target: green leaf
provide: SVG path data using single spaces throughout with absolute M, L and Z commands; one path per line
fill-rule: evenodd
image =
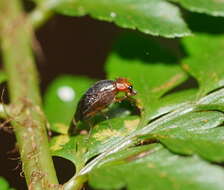
M 76 165 L 77 171 L 75 178 L 87 174 L 106 161 L 107 156 L 112 155 L 118 151 L 135 144 L 142 140 L 142 136 L 152 134 L 149 140 L 155 139 L 156 131 L 163 127 L 168 129 L 172 128 L 173 124 L 180 124 L 183 130 L 183 135 L 180 130 L 176 133 L 184 136 L 189 128 L 192 127 L 203 129 L 203 127 L 208 126 L 206 129 L 216 127 L 223 122 L 223 116 L 221 112 L 206 111 L 211 109 L 205 106 L 214 105 L 213 109 L 218 109 L 223 100 L 223 89 L 219 90 L 199 99 L 196 96 L 196 89 L 191 89 L 175 93 L 171 93 L 173 88 L 187 79 L 186 75 L 176 62 L 178 61 L 166 51 L 167 50 L 158 45 L 154 42 L 145 37 L 141 37 L 131 34 L 123 37 L 115 47 L 113 52 L 109 57 L 107 64 L 108 78 L 115 78 L 119 76 L 128 77 L 133 83 L 138 92 L 136 97 L 138 104 L 144 105 L 144 112 L 148 114 L 146 120 L 143 116 L 139 121 L 138 117 L 132 118 L 132 116 L 118 117 L 105 121 L 99 120 L 93 128 L 89 137 L 86 135 L 78 135 L 74 137 L 61 136 L 57 137 L 52 140 L 52 154 L 63 157 L 70 160 Z M 202 156 L 208 152 L 201 150 L 192 144 L 189 138 L 189 147 L 192 146 L 192 152 Z M 218 161 L 222 159 L 222 154 L 215 154 L 209 153 L 206 159 Z M 208 123 L 203 122 L 201 118 L 208 118 Z M 126 124 L 129 123 L 131 130 L 127 130 Z M 88 160 L 99 154 L 96 158 L 89 162 Z M 180 78 L 173 80 L 173 79 L 177 74 Z M 150 119 L 154 119 L 147 125 L 145 125 Z M 194 116 L 191 115 L 193 111 L 197 111 Z M 217 142 L 216 151 L 219 147 L 219 142 Z M 172 146 L 167 145 L 168 148 L 172 149 Z M 177 152 L 188 154 L 183 151 Z M 128 45 L 129 49 L 126 48 Z
M 106 67 L 108 78 L 113 79 L 117 77 L 127 77 L 133 84 L 138 93 L 135 97 L 138 106 L 143 109 L 141 117 L 130 115 L 130 111 L 125 114 L 129 107 L 120 114 L 121 104 L 112 105 L 109 109 L 110 116 L 107 120 L 100 114 L 93 118 L 93 123 L 90 123 L 91 133 L 87 134 L 88 125 L 84 123 L 80 123 L 81 133 L 75 136 L 60 135 L 51 139 L 51 147 L 52 155 L 59 156 L 70 160 L 76 165 L 76 174 L 64 185 L 65 189 L 78 183 L 79 177 L 85 177 L 81 180 L 88 180 L 93 188 L 100 189 L 117 189 L 127 187 L 127 189 L 194 189 L 198 190 L 211 189 L 223 189 L 223 183 L 221 179 L 224 174 L 222 167 L 200 160 L 203 158 L 210 161 L 223 162 L 224 158 L 223 145 L 223 129 L 222 125 L 224 120 L 223 111 L 224 110 L 223 101 L 224 89 L 216 89 L 219 85 L 219 81 L 214 81 L 209 84 L 209 90 L 205 85 L 203 80 L 204 74 L 199 73 L 193 75 L 193 69 L 186 70 L 197 79 L 198 79 L 201 92 L 204 86 L 209 94 L 202 93 L 202 97 L 197 95 L 197 89 L 190 89 L 181 91 L 177 91 L 188 78 L 186 72 L 177 64 L 178 60 L 169 53 L 167 49 L 163 48 L 154 41 L 146 37 L 132 34 L 122 36 L 107 59 Z M 154 145 L 143 146 L 141 142 L 150 143 Z M 210 70 L 205 69 L 203 72 L 209 73 L 213 68 L 210 65 Z M 196 54 L 190 55 L 185 60 L 194 58 Z M 160 145 L 156 144 L 158 141 L 166 146 L 166 149 Z M 176 155 L 179 154 L 191 155 L 187 157 Z M 194 153 L 202 158 L 192 157 Z M 165 150 L 169 148 L 172 152 Z M 182 65 L 186 69 L 186 65 Z
M 94 18 L 110 22 L 113 22 L 119 26 L 124 28 L 137 29 L 142 32 L 149 34 L 155 35 L 159 35 L 167 37 L 180 37 L 190 35 L 190 31 L 181 16 L 179 9 L 174 5 L 164 0 L 105 0 L 99 0 L 95 1 L 89 0 L 59 0 L 57 1 L 53 1 L 56 10 L 61 13 L 72 16 L 82 16 L 88 14 Z
M 137 138 L 158 131 L 164 128 L 170 129 L 174 128 L 174 124 L 177 124 L 181 122 L 182 118 L 185 118 L 184 121 L 183 133 L 188 131 L 187 130 L 191 127 L 191 123 L 196 128 L 200 126 L 201 131 L 203 128 L 207 129 L 218 126 L 223 120 L 223 114 L 219 112 L 208 111 L 208 112 L 203 111 L 198 113 L 192 117 L 191 112 L 198 109 L 198 104 L 192 103 L 188 103 L 183 105 L 177 109 L 171 112 L 166 115 L 159 118 L 142 128 L 136 128 L 138 124 L 138 120 L 134 120 L 134 123 L 130 122 L 131 126 L 132 126 L 130 131 L 127 131 L 124 126 L 125 125 L 118 122 L 118 118 L 105 122 L 99 124 L 99 128 L 93 129 L 93 133 L 90 137 L 91 140 L 87 141 L 82 148 L 81 154 L 71 150 L 76 147 L 74 141 L 67 146 L 65 154 L 61 154 L 56 151 L 56 155 L 66 157 L 64 158 L 71 159 L 76 165 L 75 155 L 84 155 L 85 160 L 87 160 L 98 153 L 103 152 L 101 154 L 90 162 L 78 172 L 77 176 L 81 175 L 80 176 L 90 172 L 93 169 L 102 163 L 107 156 L 113 154 L 113 153 L 132 145 L 138 142 L 138 141 L 142 142 L 142 138 Z M 115 130 L 108 129 L 108 123 L 106 122 L 110 122 L 113 124 L 112 127 L 116 127 L 119 131 Z M 100 137 L 98 145 L 92 138 Z M 210 159 L 214 159 L 219 153 L 215 153 Z M 203 98 L 197 101 L 203 103 L 206 98 Z M 219 93 L 223 98 L 223 90 L 220 90 Z M 211 123 L 204 120 L 205 117 L 208 118 Z M 59 150 L 64 152 L 64 146 Z M 80 139 L 76 142 L 83 143 Z M 120 122 L 122 122 L 122 118 L 119 118 Z M 94 130 L 96 130 L 96 134 L 94 134 Z M 85 165 L 83 162 L 81 166 Z M 207 97 L 211 97 L 211 93 L 210 95 Z M 195 124 L 193 122 L 195 118 Z M 98 130 L 101 131 L 98 134 Z M 218 156 L 222 156 L 222 153 Z M 86 155 L 90 155 L 87 158 Z M 73 138 L 78 138 L 77 136 Z M 73 155 L 70 154 L 73 152 Z M 99 146 L 96 148 L 95 146 Z
M 9 185 L 7 181 L 2 177 L 0 177 L 0 186 L 1 190 L 8 190 L 9 189 Z
M 159 98 L 168 91 L 173 88 L 187 79 L 187 75 L 183 72 L 177 63 L 177 59 L 169 53 L 168 49 L 165 49 L 153 41 L 146 37 L 133 34 L 126 34 L 119 39 L 113 51 L 109 56 L 106 63 L 106 70 L 108 74 L 108 78 L 115 78 L 121 76 L 129 78 L 132 82 L 138 93 L 136 97 L 140 104 L 140 105 L 144 105 L 144 110 L 146 119 L 148 119 L 150 113 L 152 115 L 152 109 L 156 110 L 159 105 Z
M 204 13 L 215 16 L 224 16 L 224 1 L 220 0 L 171 0 L 171 1 L 180 3 L 185 8 L 195 12 Z
M 76 176 L 70 180 L 78 179 L 81 176 L 88 174 L 91 176 L 95 169 L 102 166 L 102 164 L 106 164 L 106 166 L 113 166 L 108 170 L 112 171 L 113 167 L 121 168 L 121 161 L 113 162 L 114 153 L 116 153 L 120 159 L 122 156 L 119 151 L 131 146 L 140 141 L 137 137 L 150 134 L 150 133 L 163 131 L 163 129 L 172 129 L 174 125 L 182 124 L 182 128 L 176 128 L 180 131 L 178 134 L 182 135 L 192 130 L 191 124 L 199 131 L 206 130 L 210 130 L 223 122 L 223 115 L 221 112 L 213 111 L 204 111 L 200 112 L 198 111 L 199 103 L 203 104 L 214 101 L 217 102 L 223 95 L 223 89 L 220 90 L 212 93 L 207 96 L 197 100 L 197 103 L 193 102 L 189 102 L 159 118 L 142 128 L 137 128 L 139 120 L 138 119 L 126 117 L 122 118 L 115 118 L 111 120 L 107 120 L 99 123 L 94 127 L 90 137 L 79 135 L 71 138 L 64 141 L 62 136 L 62 143 L 60 146 L 60 136 L 55 138 L 55 142 L 51 145 L 52 154 L 63 157 L 72 161 L 76 166 Z M 207 157 L 211 156 L 215 160 L 223 159 L 222 153 L 215 153 L 211 151 L 204 151 L 204 153 L 208 153 Z M 193 144 L 195 153 L 203 155 L 200 151 L 206 148 L 206 142 L 203 138 L 206 139 L 204 136 L 200 142 L 204 143 L 202 149 L 198 148 L 199 152 L 197 152 L 197 146 Z M 220 140 L 217 139 L 212 142 L 216 150 L 222 147 L 221 143 L 223 139 L 219 138 Z M 203 183 L 197 180 L 195 182 L 195 188 L 203 189 Z M 168 160 L 162 157 L 161 161 L 156 158 L 159 165 L 163 165 L 164 160 Z M 200 171 L 199 169 L 196 171 L 191 169 L 198 165 L 191 164 L 194 166 L 187 171 L 194 173 Z M 190 178 L 191 174 L 187 173 L 185 181 L 194 179 L 195 177 Z M 216 166 L 210 165 L 208 167 L 215 168 L 219 171 L 223 170 Z M 89 161 L 90 158 L 100 153 L 102 153 L 90 162 Z M 112 186 L 100 187 L 95 188 L 115 188 L 112 182 Z M 134 151 L 129 154 L 131 158 L 136 156 Z M 106 181 L 102 176 L 98 175 L 100 181 Z M 136 170 L 136 174 L 139 176 L 140 171 Z M 171 169 L 170 171 L 172 175 L 175 170 Z M 182 174 L 179 173 L 178 177 L 182 178 Z M 204 117 L 209 120 L 205 122 Z M 143 180 L 141 184 L 145 184 L 145 181 Z M 185 187 L 184 182 L 180 184 Z M 187 185 L 186 184 L 186 188 L 192 187 Z M 110 180 L 115 180 L 112 176 Z M 69 181 L 66 185 L 70 186 Z M 127 149 L 123 151 L 128 153 Z M 172 153 L 172 157 L 179 157 L 173 155 Z M 185 167 L 188 163 L 184 163 Z M 177 168 L 181 167 L 177 164 Z M 212 180 L 218 179 L 214 177 Z M 145 155 L 144 153 L 139 155 Z M 200 167 L 206 167 L 204 165 Z M 204 169 L 202 173 L 205 173 Z M 206 174 L 205 177 L 209 177 Z M 196 112 L 191 112 L 195 110 Z M 183 118 L 184 124 L 182 121 Z
M 65 134 L 67 133 L 68 127 L 72 120 L 75 111 L 76 105 L 80 98 L 93 82 L 94 81 L 87 78 L 82 77 L 66 76 L 60 76 L 51 83 L 45 93 L 44 98 L 44 110 L 53 131 Z
M 182 91 L 178 91 L 165 96 L 165 97 L 160 98 L 159 100 L 160 101 L 155 104 L 150 104 L 151 108 L 150 116 L 150 120 L 154 119 L 157 117 L 161 116 L 161 115 L 169 113 L 169 112 L 179 108 L 187 103 L 188 103 L 195 100 L 197 92 L 197 90 L 193 88 L 194 89 L 187 89 Z
M 11 189 L 8 183 L 4 178 L 0 176 L 0 189 L 3 190 L 14 190 L 12 187 Z
M 223 97 L 224 89 L 223 89 L 216 91 L 202 98 L 198 102 L 198 110 L 218 110 L 224 112 L 224 99 Z
M 185 71 L 189 72 L 190 74 L 198 80 L 200 88 L 200 95 L 203 95 L 213 90 L 224 86 L 224 55 L 222 50 L 224 49 L 224 35 L 215 35 L 200 34 L 181 40 L 188 56 L 182 61 L 182 65 Z
M 85 164 L 88 160 L 96 155 L 105 151 L 114 144 L 122 139 L 129 133 L 135 130 L 139 122 L 139 118 L 136 116 L 127 116 L 129 117 L 117 118 L 113 119 L 104 121 L 99 123 L 92 129 L 91 134 L 88 139 L 88 135 L 79 135 L 74 137 L 70 137 L 70 138 L 66 135 L 61 135 L 56 137 L 51 140 L 51 150 L 53 155 L 63 157 L 73 162 L 77 166 L 76 170 Z
M 214 111 L 207 111 L 203 112 L 194 112 L 187 114 L 182 117 L 172 120 L 156 128 L 150 135 L 154 138 L 158 139 L 170 149 L 175 152 L 181 154 L 189 154 L 187 155 L 197 154 L 211 161 L 220 162 L 224 161 L 224 144 L 222 143 L 224 139 L 224 128 L 220 127 L 216 128 L 218 126 L 222 124 L 224 120 L 224 114 L 220 112 Z
M 96 189 L 119 189 L 126 188 L 129 190 L 146 190 L 151 189 L 168 190 L 177 190 L 175 189 L 187 190 L 191 189 L 198 190 L 212 190 L 210 189 L 221 190 L 224 188 L 224 183 L 223 179 L 224 175 L 224 170 L 218 166 L 210 164 L 196 157 L 185 157 L 172 154 L 160 145 L 153 145 L 149 145 L 145 147 L 139 147 L 120 152 L 108 158 L 111 162 L 103 164 L 89 173 L 89 185 Z
M 167 122 L 163 125 L 161 125 L 154 130 L 152 134 L 156 134 L 161 132 L 165 132 L 167 134 L 176 134 L 181 134 L 182 132 L 187 133 L 192 133 L 203 132 L 203 130 L 205 130 L 216 127 L 221 124 L 224 120 L 224 115 L 222 112 L 214 111 L 203 111 L 201 112 L 191 112 L 182 116 L 181 118 L 176 118 L 173 120 Z M 190 126 L 188 122 L 188 121 L 191 121 Z

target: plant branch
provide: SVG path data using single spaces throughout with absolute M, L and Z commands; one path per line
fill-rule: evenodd
M 48 7 L 44 5 L 41 5 L 39 6 L 33 10 L 29 16 L 30 22 L 34 28 L 39 28 L 41 26 L 54 15 L 53 11 Z
M 38 28 L 44 24 L 47 21 L 54 15 L 54 8 L 58 6 L 58 4 L 63 3 L 63 1 L 57 0 L 36 0 L 37 6 L 29 15 L 29 18 L 30 22 L 34 28 Z
M 84 184 L 87 180 L 88 179 L 86 175 L 81 175 L 83 176 L 75 176 L 71 178 L 68 182 L 64 184 L 63 189 L 66 190 L 81 190 Z
M 38 189 L 57 189 L 58 183 L 55 171 L 50 153 L 47 135 L 45 127 L 46 123 L 45 117 L 41 108 L 41 102 L 39 90 L 37 73 L 31 48 L 33 34 L 31 25 L 22 10 L 21 5 L 19 0 L 0 0 L 0 12 L 1 24 L 0 22 L 1 43 L 4 66 L 8 79 L 8 86 L 11 104 L 10 107 L 10 117 L 14 118 L 11 123 L 13 125 L 17 140 L 23 165 L 23 169 L 29 189 L 35 190 Z

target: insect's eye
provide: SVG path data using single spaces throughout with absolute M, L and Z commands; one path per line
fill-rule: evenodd
M 128 88 L 131 92 L 133 90 L 133 86 L 128 86 Z

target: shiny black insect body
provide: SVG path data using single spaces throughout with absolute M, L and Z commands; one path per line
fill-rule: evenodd
M 128 97 L 136 95 L 136 91 L 133 88 L 131 83 L 125 78 L 119 78 L 115 80 L 103 80 L 96 82 L 93 86 L 89 88 L 85 94 L 82 97 L 79 102 L 75 113 L 74 120 L 73 124 L 75 124 L 75 126 L 78 121 L 83 121 L 88 119 L 108 106 L 112 103 L 117 101 L 119 102 L 123 100 Z M 124 92 L 126 94 L 122 97 L 116 97 L 116 95 L 120 92 Z

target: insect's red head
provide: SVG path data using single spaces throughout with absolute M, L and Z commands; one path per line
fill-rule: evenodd
M 132 96 L 136 95 L 137 92 L 134 90 L 132 84 L 126 79 L 128 78 L 117 78 L 116 81 L 116 87 L 118 91 L 125 92 L 127 96 Z

